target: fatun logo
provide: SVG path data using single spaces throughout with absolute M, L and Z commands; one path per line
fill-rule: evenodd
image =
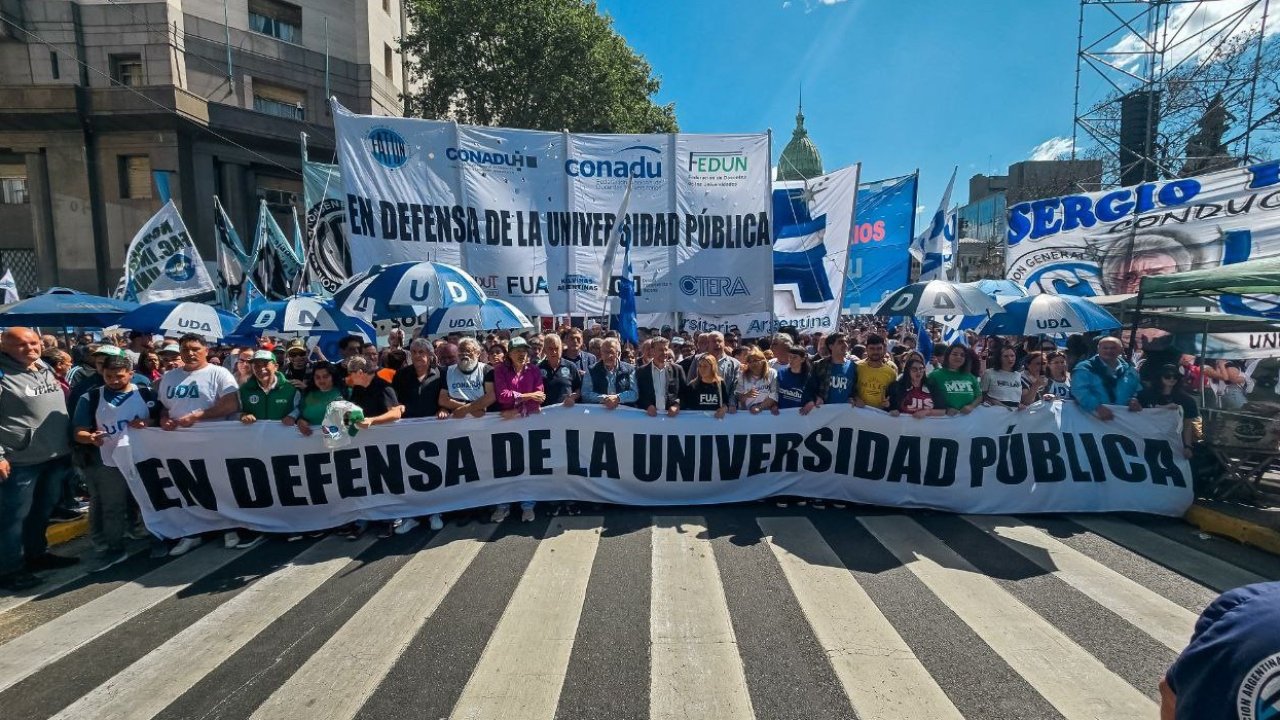
M 378 127 L 370 131 L 367 137 L 367 146 L 372 157 L 383 166 L 392 169 L 397 169 L 405 165 L 409 158 L 409 151 L 407 143 L 399 133 L 387 127 Z

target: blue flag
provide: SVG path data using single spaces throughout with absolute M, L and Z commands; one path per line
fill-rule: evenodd
M 627 238 L 624 247 L 623 271 L 619 284 L 619 315 L 618 330 L 623 341 L 639 347 L 638 324 L 634 277 L 630 254 L 631 239 Z

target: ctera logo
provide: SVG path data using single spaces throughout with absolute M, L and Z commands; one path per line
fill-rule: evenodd
M 570 177 L 598 178 L 628 178 L 641 179 L 662 178 L 661 151 L 651 146 L 635 145 L 618 150 L 618 154 L 631 153 L 625 157 L 612 160 L 582 160 L 572 159 L 565 161 L 565 171 Z
M 369 151 L 372 157 L 382 165 L 391 169 L 397 169 L 405 165 L 409 157 L 409 153 L 407 144 L 402 136 L 394 130 L 384 127 L 372 129 L 367 137 Z
M 680 278 L 679 286 L 682 293 L 689 296 L 720 297 L 751 295 L 742 276 L 735 277 L 721 276 L 686 276 Z
M 480 165 L 501 169 L 510 168 L 518 170 L 538 168 L 538 156 L 515 153 L 504 153 L 451 147 L 446 150 L 445 154 L 447 159 L 451 161 Z
M 746 173 L 748 169 L 748 160 L 746 155 L 741 152 L 718 153 L 714 152 L 689 152 L 688 171 L 692 174 L 717 174 Z

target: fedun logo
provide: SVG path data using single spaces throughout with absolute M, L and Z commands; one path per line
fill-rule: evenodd
M 748 169 L 748 163 L 747 156 L 741 152 L 718 153 L 712 152 L 689 152 L 688 169 L 690 173 L 705 174 L 738 173 L 745 173 Z
M 409 156 L 408 147 L 403 137 L 394 130 L 384 127 L 372 129 L 367 137 L 369 151 L 372 157 L 382 165 L 391 169 L 397 169 L 405 165 Z

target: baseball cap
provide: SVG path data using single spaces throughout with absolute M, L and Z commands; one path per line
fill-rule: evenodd
M 113 344 L 103 344 L 94 351 L 94 355 L 105 355 L 115 357 L 123 357 L 126 355 L 124 350 Z
M 266 350 L 258 350 L 253 353 L 249 361 L 265 361 L 276 362 L 277 358 L 273 352 Z
M 519 349 L 528 349 L 528 342 L 523 337 L 515 336 L 510 339 L 508 343 L 508 351 Z
M 300 353 L 305 354 L 308 352 L 304 341 L 300 339 L 296 339 L 289 342 L 286 348 L 286 354 Z
M 158 352 L 160 354 L 180 354 L 180 349 L 178 345 L 174 343 L 168 343 L 161 348 Z
M 676 336 L 670 339 L 670 344 L 673 346 L 682 346 L 686 344 L 686 340 L 680 336 Z

